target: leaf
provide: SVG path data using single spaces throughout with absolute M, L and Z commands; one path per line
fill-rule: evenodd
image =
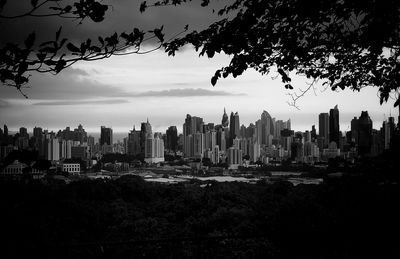
M 47 45 L 53 45 L 54 41 L 46 41 L 48 42 L 44 42 L 39 45 L 41 47 Z
M 71 43 L 68 43 L 67 46 L 66 46 L 69 51 L 74 52 L 80 52 L 80 49 Z
M 394 107 L 396 107 L 400 105 L 400 98 L 398 98 L 394 104 Z
M 34 7 L 36 7 L 38 2 L 38 0 L 31 0 L 31 5 Z
M 213 76 L 211 79 L 211 83 L 214 87 L 217 82 L 218 78 L 217 76 Z
M 42 62 L 43 62 L 44 58 L 45 60 L 46 54 L 44 53 L 39 53 L 35 55 L 37 56 L 39 61 Z
M 145 1 L 141 3 L 140 8 L 140 12 L 142 13 L 146 10 L 147 6 L 147 5 L 146 1 Z
M 58 73 L 65 68 L 66 64 L 66 61 L 62 59 L 58 60 L 58 61 L 54 69 L 55 69 L 55 72 Z
M 163 42 L 164 40 L 164 34 L 162 33 L 163 27 L 163 26 L 159 29 L 155 29 L 153 33 L 154 33 L 154 35 L 158 38 L 160 42 Z
M 62 28 L 62 27 L 61 25 L 56 33 L 56 41 L 58 41 Z
M 102 37 L 99 36 L 98 39 L 101 44 L 104 45 L 104 41 Z
M 67 5 L 63 10 L 64 13 L 68 13 L 72 10 L 72 6 L 71 5 Z
M 31 33 L 25 41 L 26 42 L 24 42 L 27 49 L 31 49 L 31 48 L 33 45 L 35 41 L 36 36 L 34 31 L 33 33 Z
M 7 0 L 0 0 L 0 10 L 4 7 L 7 2 Z
M 21 75 L 26 72 L 26 71 L 28 68 L 28 64 L 26 62 L 22 62 L 22 64 L 21 62 L 18 68 L 18 74 Z

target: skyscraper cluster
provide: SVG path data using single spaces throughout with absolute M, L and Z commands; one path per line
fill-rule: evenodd
M 262 152 L 265 148 L 281 142 L 281 131 L 286 130 L 290 130 L 290 120 L 285 121 L 273 119 L 266 110 L 261 114 L 261 118 L 254 124 L 252 123 L 248 126 L 240 125 L 240 117 L 238 112 L 231 112 L 229 120 L 225 108 L 220 125 L 215 125 L 212 123 L 205 124 L 203 118 L 192 116 L 188 114 L 183 125 L 184 153 L 186 157 L 198 159 L 209 158 L 215 164 L 227 162 L 230 167 L 234 168 L 242 164 L 242 158 L 247 157 L 249 161 L 255 162 L 259 160 Z
M 20 128 L 18 133 L 13 136 L 8 135 L 8 127 L 4 124 L 4 131 L 0 131 L 1 146 L 0 151 L 0 157 L 1 159 L 5 158 L 8 154 L 14 150 L 37 150 L 39 159 L 45 159 L 54 162 L 59 162 L 68 159 L 78 158 L 88 162 L 90 160 L 93 149 L 94 140 L 92 136 L 88 136 L 82 125 L 80 125 L 72 131 L 69 126 L 63 130 L 59 130 L 57 133 L 44 130 L 40 127 L 34 127 L 32 136 L 29 136 L 27 129 L 23 127 Z
M 156 163 L 164 161 L 164 140 L 161 134 L 157 133 L 153 134 L 151 125 L 148 120 L 146 122 L 142 122 L 141 125 L 140 131 L 136 130 L 135 125 L 128 135 L 128 137 L 124 139 L 125 153 L 135 156 L 142 156 L 147 163 Z M 174 131 L 171 128 L 170 131 Z

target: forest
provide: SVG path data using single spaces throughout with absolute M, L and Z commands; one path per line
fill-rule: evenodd
M 372 255 L 377 258 L 391 258 L 399 254 L 397 241 L 394 237 L 398 232 L 400 214 L 396 208 L 400 197 L 397 183 L 373 180 L 369 177 L 349 177 L 327 180 L 321 185 L 294 185 L 284 181 L 271 184 L 261 181 L 256 184 L 206 182 L 195 181 L 170 185 L 146 182 L 141 177 L 126 176 L 113 180 L 82 180 L 67 184 L 55 181 L 22 183 L 1 181 L 0 186 L 0 225 L 4 258 L 19 258 L 25 256 L 43 258 L 261 258 L 359 258 Z

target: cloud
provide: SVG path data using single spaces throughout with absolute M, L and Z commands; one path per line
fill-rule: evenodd
M 30 78 L 29 87 L 22 90 L 26 94 L 29 99 L 48 100 L 82 100 L 100 98 L 107 98 L 111 96 L 116 96 L 121 97 L 127 92 L 117 87 L 101 83 L 90 79 L 90 74 L 84 70 L 73 68 L 67 68 L 57 75 L 45 74 L 36 74 Z M 0 94 L 4 99 L 17 98 L 24 98 L 14 87 L 0 87 Z
M 0 99 L 0 108 L 6 108 L 11 106 L 11 104 L 7 101 Z
M 234 93 L 230 93 L 225 91 L 210 90 L 199 88 L 189 88 L 185 89 L 177 88 L 179 89 L 175 89 L 156 91 L 149 91 L 138 93 L 134 93 L 129 95 L 129 96 L 134 97 L 186 97 L 207 96 L 241 96 L 246 95 L 242 93 L 238 94 Z
M 74 100 L 68 101 L 61 100 L 59 101 L 52 101 L 38 102 L 33 104 L 33 105 L 40 106 L 52 106 L 81 105 L 106 105 L 117 104 L 128 103 L 129 101 L 122 99 L 110 99 L 108 100 L 84 100 L 72 101 Z

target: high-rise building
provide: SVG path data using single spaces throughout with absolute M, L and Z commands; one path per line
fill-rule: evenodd
M 165 145 L 166 149 L 174 151 L 177 151 L 178 143 L 178 137 L 177 130 L 176 126 L 171 126 L 167 129 L 166 134 L 166 141 Z
M 160 136 L 156 134 L 155 136 L 151 135 L 146 139 L 145 144 L 145 161 L 148 163 L 156 163 L 163 162 L 164 160 L 164 141 L 158 137 Z
M 238 112 L 235 113 L 231 112 L 230 119 L 230 127 L 229 132 L 230 130 L 230 145 L 232 145 L 232 142 L 236 137 L 240 137 L 240 127 L 239 116 Z
M 189 136 L 187 135 L 193 134 L 198 132 L 203 133 L 203 125 L 204 123 L 202 118 L 194 116 L 187 114 L 184 125 L 183 126 L 183 132 L 184 136 Z
M 372 139 L 372 131 L 373 125 L 372 121 L 369 116 L 367 111 L 362 111 L 361 115 L 358 120 L 357 140 L 358 151 L 360 155 L 364 155 L 369 154 L 371 153 Z
M 228 114 L 227 116 L 226 110 L 224 107 L 224 113 L 222 118 L 221 125 L 224 127 L 228 127 L 229 123 Z
M 264 110 L 262 114 L 261 115 L 261 143 L 259 144 L 268 145 L 273 141 L 270 141 L 271 138 L 268 136 L 273 136 L 274 134 L 275 122 L 272 118 L 270 114 L 266 111 Z
M 41 139 L 42 137 L 42 135 L 43 131 L 41 127 L 34 127 L 33 132 L 33 137 L 38 138 L 36 139 Z
M 85 142 L 87 142 L 87 134 L 82 125 L 80 124 L 79 124 L 77 129 L 74 129 L 73 134 L 73 140 L 75 141 L 79 141 L 81 145 L 82 144 Z
M 394 117 L 389 117 L 388 120 L 383 122 L 383 128 L 382 126 L 383 131 L 384 147 L 384 149 L 389 149 L 390 147 L 390 143 L 395 131 L 395 128 Z
M 216 130 L 210 130 L 212 131 L 208 131 L 204 134 L 205 136 L 205 150 L 214 150 L 214 148 L 217 144 L 217 135 L 215 131 Z
M 332 142 L 332 141 L 335 142 L 339 147 L 340 141 L 339 143 L 340 136 L 339 138 L 340 135 L 339 130 L 340 132 L 339 123 L 339 112 L 337 104 L 334 108 L 335 109 L 330 109 L 329 120 L 329 141 Z
M 203 128 L 204 123 L 202 118 L 194 116 L 187 114 L 185 121 L 183 125 L 183 140 L 184 153 L 186 157 L 191 157 L 195 156 L 194 143 L 194 139 L 195 139 L 194 135 L 198 133 L 202 134 L 203 132 L 204 126 Z M 201 147 L 204 147 L 204 143 L 203 146 Z M 204 141 L 203 138 L 202 141 Z
M 53 136 L 50 136 L 50 138 L 46 139 L 45 143 L 46 143 L 45 149 L 46 159 L 52 161 L 59 161 L 60 159 L 60 152 L 59 147 L 60 149 L 59 140 Z
M 29 134 L 27 133 L 27 129 L 25 127 L 21 127 L 19 130 L 19 133 L 20 137 L 29 138 Z
M 3 132 L 4 136 L 8 136 L 8 129 L 7 125 L 4 124 L 4 128 Z
M 317 137 L 315 125 L 312 125 L 311 134 L 311 138 L 313 142 L 317 139 Z
M 127 142 L 126 153 L 130 155 L 136 155 L 140 154 L 141 150 L 140 140 L 141 131 L 137 131 L 134 126 L 133 128 L 128 135 Z
M 257 162 L 260 156 L 260 144 L 258 142 L 254 141 L 251 140 L 249 143 L 249 151 L 250 161 L 255 162 Z
M 110 146 L 113 145 L 113 133 L 112 128 L 106 128 L 105 126 L 101 126 L 100 144 L 100 145 L 104 145 L 106 144 Z
M 224 153 L 226 152 L 226 140 L 224 128 L 219 128 L 216 135 L 216 144 L 220 147 L 220 151 Z
M 350 130 L 351 134 L 350 134 L 351 136 L 350 143 L 356 143 L 357 145 L 358 139 L 358 129 L 359 131 L 358 125 L 358 121 L 357 117 L 354 117 L 351 121 L 351 132 Z
M 249 123 L 251 124 L 246 128 L 246 131 L 245 138 L 255 138 L 256 131 L 256 127 L 253 123 Z
M 201 158 L 203 157 L 203 153 L 205 150 L 205 141 L 204 134 L 199 132 L 194 134 L 193 135 L 193 157 L 197 158 Z
M 147 118 L 147 121 L 141 123 L 140 138 L 140 143 L 141 153 L 144 154 L 145 154 L 145 151 L 146 139 L 152 136 L 152 128 Z
M 239 168 L 237 167 L 242 165 L 242 151 L 239 149 L 233 148 L 235 147 L 230 147 L 228 150 L 228 162 L 229 168 L 234 169 L 236 169 Z
M 319 116 L 319 138 L 323 140 L 322 141 L 323 144 L 321 148 L 324 148 L 328 146 L 329 140 L 329 114 L 327 113 L 320 113 Z

